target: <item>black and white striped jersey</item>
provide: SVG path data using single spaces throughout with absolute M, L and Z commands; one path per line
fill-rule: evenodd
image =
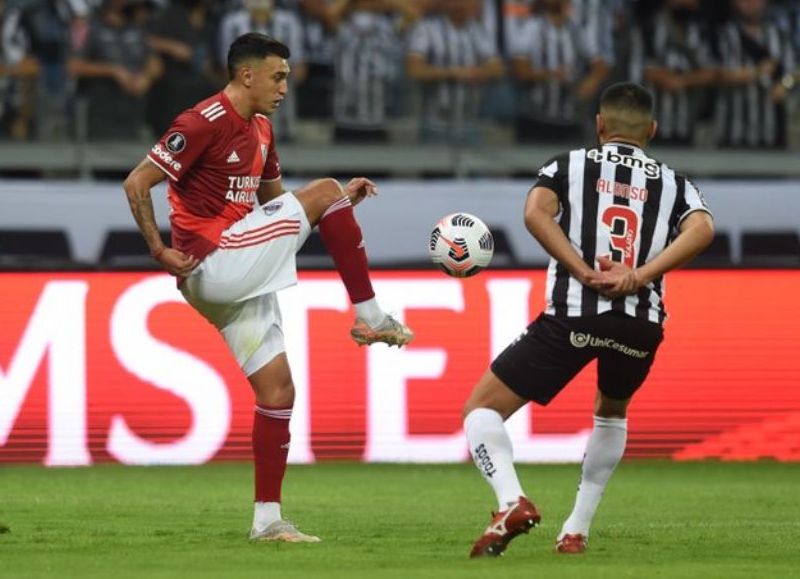
M 533 69 L 555 72 L 560 69 L 566 72 L 568 78 L 566 82 L 561 82 L 555 79 L 529 83 L 521 87 L 520 114 L 524 117 L 550 123 L 566 125 L 576 123 L 578 116 L 578 103 L 576 87 L 586 74 L 592 62 L 599 54 L 589 54 L 584 32 L 576 21 L 569 20 L 560 25 L 556 25 L 544 16 L 533 16 L 518 25 L 518 38 L 511 44 L 511 54 L 513 58 L 527 61 Z
M 715 64 L 712 57 L 712 48 L 698 22 L 691 21 L 683 28 L 679 28 L 666 11 L 661 11 L 654 20 L 636 33 L 642 35 L 642 43 L 633 43 L 645 53 L 641 56 L 645 68 L 666 69 L 674 72 L 687 73 L 713 68 Z M 654 86 L 649 86 L 655 97 L 655 107 L 658 123 L 659 142 L 691 143 L 701 95 L 696 89 L 684 89 L 677 91 L 667 91 Z
M 609 143 L 597 148 L 573 150 L 550 160 L 540 170 L 536 186 L 548 187 L 557 194 L 561 206 L 556 219 L 573 246 L 587 264 L 597 270 L 597 257 L 606 256 L 635 268 L 653 259 L 677 236 L 679 225 L 686 216 L 695 211 L 709 211 L 700 192 L 689 180 L 661 162 L 649 157 L 641 148 L 621 143 Z M 633 296 L 610 299 L 583 285 L 552 258 L 548 269 L 546 293 L 546 313 L 560 317 L 592 316 L 613 310 L 644 320 L 662 324 L 666 317 L 663 301 L 665 288 L 663 278 L 656 279 Z
M 610 67 L 615 59 L 614 54 L 615 50 L 614 43 L 615 19 L 618 11 L 623 9 L 619 0 L 574 0 L 571 2 L 572 18 L 581 28 L 587 52 L 595 57 L 604 60 Z
M 410 31 L 408 41 L 408 53 L 422 56 L 427 63 L 437 67 L 479 67 L 494 59 L 500 58 L 496 40 L 476 18 L 458 27 L 449 18 L 434 15 L 421 19 Z M 441 81 L 432 83 L 424 83 L 422 92 L 423 122 L 425 126 L 437 130 L 446 130 L 454 119 L 476 119 L 479 115 L 482 93 L 481 85 L 448 81 Z
M 773 96 L 773 87 L 784 74 L 795 69 L 795 60 L 791 45 L 778 23 L 767 20 L 763 25 L 760 38 L 756 39 L 744 32 L 737 22 L 728 22 L 719 33 L 720 64 L 725 69 L 757 68 L 767 60 L 777 63 L 773 71 L 763 70 L 756 80 L 748 84 L 724 87 L 717 92 L 717 125 L 720 142 L 724 146 L 745 147 L 784 147 L 787 143 L 787 111 L 786 100 L 775 102 Z
M 402 53 L 399 48 L 403 44 L 397 33 L 397 19 L 392 15 L 375 12 L 359 11 L 351 13 L 340 25 L 337 32 L 335 46 L 335 61 L 334 117 L 337 126 L 353 129 L 384 129 L 392 96 L 390 83 L 398 75 Z

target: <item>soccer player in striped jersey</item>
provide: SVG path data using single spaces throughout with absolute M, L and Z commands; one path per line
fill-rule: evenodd
M 474 462 L 496 494 L 500 509 L 473 547 L 471 557 L 501 555 L 510 540 L 539 523 L 541 515 L 521 487 L 513 464 L 511 442 L 502 422 L 530 400 L 546 406 L 586 364 L 598 359 L 598 389 L 594 406 L 594 426 L 585 450 L 581 481 L 573 510 L 557 537 L 556 552 L 577 554 L 586 551 L 590 525 L 607 483 L 625 451 L 628 402 L 647 376 L 662 338 L 664 273 L 689 262 L 713 240 L 713 220 L 699 191 L 687 178 L 650 156 L 643 150 L 656 133 L 652 95 L 638 84 L 622 83 L 610 86 L 602 95 L 596 122 L 599 147 L 573 150 L 544 163 L 525 205 L 525 223 L 532 235 L 552 255 L 547 277 L 545 310 L 521 335 L 499 355 L 479 381 L 464 407 L 465 431 Z
M 219 330 L 254 389 L 256 401 L 253 432 L 255 472 L 255 507 L 250 539 L 267 541 L 316 542 L 319 538 L 304 534 L 280 515 L 281 488 L 289 449 L 289 425 L 294 399 L 294 388 L 286 356 L 276 292 L 297 282 L 295 252 L 302 246 L 312 227 L 317 226 L 355 307 L 357 319 L 350 336 L 360 345 L 382 342 L 402 346 L 412 339 L 412 331 L 379 308 L 371 285 L 361 231 L 353 212 L 353 205 L 376 192 L 372 182 L 364 178 L 353 179 L 344 188 L 334 179 L 320 179 L 292 192 L 284 191 L 269 115 L 275 111 L 287 92 L 289 48 L 261 33 L 248 33 L 234 40 L 228 54 L 229 84 L 220 92 L 178 115 L 171 127 L 124 182 L 131 210 L 155 260 L 179 279 L 179 287 L 188 302 Z M 154 217 L 150 190 L 167 178 L 171 209 L 172 247 L 163 246 Z

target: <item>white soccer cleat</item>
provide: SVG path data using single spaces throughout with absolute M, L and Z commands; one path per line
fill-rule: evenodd
M 284 520 L 279 520 L 270 524 L 263 530 L 259 531 L 254 528 L 251 529 L 249 539 L 253 541 L 261 541 L 265 542 L 269 541 L 299 543 L 313 543 L 322 542 L 319 537 L 303 533 L 296 528 L 291 522 Z
M 414 335 L 410 328 L 393 317 L 387 314 L 385 319 L 378 327 L 372 328 L 362 318 L 357 318 L 354 325 L 351 330 L 351 337 L 359 346 L 368 345 L 375 343 L 385 343 L 391 346 L 396 346 L 401 347 L 407 344 L 413 339 Z

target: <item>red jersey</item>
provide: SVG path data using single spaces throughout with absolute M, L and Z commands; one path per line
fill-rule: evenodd
M 168 197 L 172 209 L 170 217 L 173 247 L 202 260 L 218 246 L 222 232 L 250 212 L 256 200 L 256 193 L 262 180 L 275 180 L 280 178 L 279 160 L 275 149 L 271 123 L 264 115 L 256 115 L 249 121 L 242 118 L 235 110 L 225 94 L 220 92 L 178 115 L 170 127 L 148 154 L 148 158 L 169 176 Z

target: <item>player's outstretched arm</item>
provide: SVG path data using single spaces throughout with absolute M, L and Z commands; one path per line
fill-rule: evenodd
M 163 245 L 155 218 L 151 195 L 151 188 L 166 178 L 166 174 L 146 158 L 128 175 L 123 184 L 132 213 L 153 257 L 171 274 L 179 276 L 187 276 L 199 263 L 194 257 L 186 255 L 179 251 L 167 247 Z
M 559 207 L 559 202 L 556 193 L 547 187 L 534 187 L 527 198 L 525 209 L 525 225 L 534 237 L 550 255 L 562 264 L 579 281 L 596 289 L 603 280 L 602 274 L 589 266 L 575 250 L 569 240 L 555 220 Z

